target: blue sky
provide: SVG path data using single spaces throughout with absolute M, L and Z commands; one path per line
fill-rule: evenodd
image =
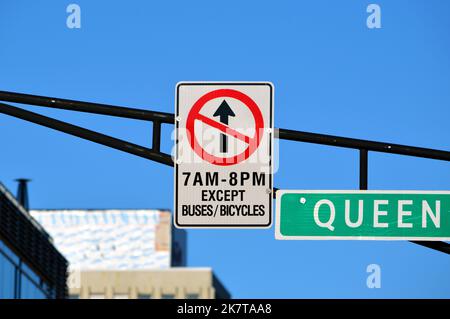
M 76 0 L 81 8 L 81 29 L 67 29 L 66 22 L 68 1 L 20 1 L 0 2 L 0 90 L 12 91 L 173 112 L 175 83 L 183 80 L 272 81 L 275 86 L 275 127 L 393 142 L 446 150 L 450 150 L 450 1 L 375 1 L 381 6 L 382 29 L 366 28 L 368 1 L 129 1 L 125 2 Z M 189 266 L 212 266 L 234 297 L 315 297 L 332 298 L 450 297 L 450 258 L 446 255 L 406 242 L 328 241 L 275 241 L 272 227 L 268 230 L 189 230 Z M 31 177 L 31 208 L 173 208 L 173 173 L 171 168 L 0 114 L 1 159 L 0 180 L 14 192 L 16 177 Z M 275 176 L 275 186 L 290 189 L 356 189 L 358 185 L 358 153 L 354 151 L 285 141 L 280 143 L 280 169 Z M 369 189 L 450 190 L 450 168 L 447 162 L 370 153 Z M 33 110 L 143 145 L 151 144 L 151 125 L 144 122 L 34 108 Z M 366 267 L 373 263 L 381 265 L 381 289 L 368 289 Z M 163 151 L 171 151 L 170 128 L 163 129 Z

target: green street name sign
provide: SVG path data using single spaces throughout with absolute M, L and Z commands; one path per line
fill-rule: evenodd
M 450 191 L 316 191 L 294 190 L 277 190 L 276 213 L 276 239 L 288 240 L 293 239 L 303 240 L 312 239 L 348 240 L 352 239 L 375 240 L 431 240 L 450 241 Z

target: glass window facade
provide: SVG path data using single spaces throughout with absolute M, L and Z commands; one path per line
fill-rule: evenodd
M 55 290 L 53 289 L 29 267 L 0 239 L 0 299 L 51 299 L 55 298 Z

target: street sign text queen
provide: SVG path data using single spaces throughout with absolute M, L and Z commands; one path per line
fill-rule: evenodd
M 450 192 L 446 191 L 302 191 L 304 190 L 294 191 L 277 191 L 276 226 L 276 239 L 359 239 L 382 240 L 450 240 Z

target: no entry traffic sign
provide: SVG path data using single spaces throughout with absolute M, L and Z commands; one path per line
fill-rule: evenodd
M 216 89 L 202 96 L 194 105 L 189 113 L 187 120 L 186 127 L 190 144 L 193 150 L 203 159 L 213 164 L 220 165 L 233 165 L 248 159 L 258 147 L 264 132 L 264 119 L 258 105 L 247 95 L 238 90 L 228 89 Z M 198 142 L 199 138 L 195 131 L 195 120 L 200 121 L 220 131 L 221 131 L 220 146 L 222 155 L 228 153 L 228 135 L 242 141 L 248 145 L 242 153 L 234 155 L 215 156 L 206 151 Z M 228 98 L 235 99 L 243 103 L 250 111 L 255 123 L 255 132 L 252 138 L 227 125 L 229 121 L 230 116 L 234 117 L 236 116 L 226 100 Z M 215 99 L 223 100 L 213 115 L 214 117 L 219 116 L 220 120 L 219 122 L 201 114 L 201 111 L 206 103 Z M 239 124 L 239 117 L 235 122 Z
M 181 82 L 176 87 L 176 137 L 175 160 L 175 199 L 174 222 L 177 227 L 270 227 L 272 220 L 272 156 L 273 134 L 273 85 L 267 82 L 247 83 L 230 82 L 226 83 L 210 82 L 205 83 L 193 82 Z

